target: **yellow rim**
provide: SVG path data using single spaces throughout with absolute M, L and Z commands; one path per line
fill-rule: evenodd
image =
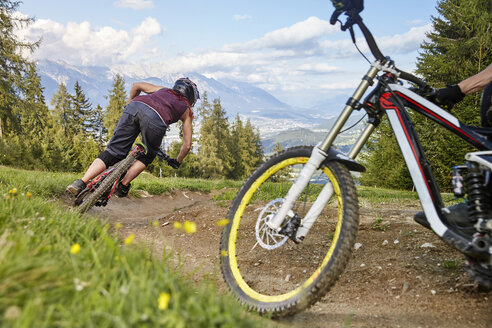
M 234 216 L 231 229 L 228 245 L 229 264 L 234 278 L 241 290 L 253 299 L 263 302 L 281 302 L 293 297 L 312 284 L 329 261 L 339 239 L 343 215 L 343 204 L 339 185 L 333 173 L 325 166 L 322 171 L 328 176 L 333 187 L 338 200 L 338 219 L 332 243 L 326 255 L 321 264 L 309 278 L 301 285 L 297 288 L 287 293 L 273 296 L 261 294 L 252 289 L 244 280 L 238 269 L 238 265 L 236 257 L 236 245 L 237 233 L 242 216 L 247 205 L 259 187 L 272 175 L 284 167 L 297 164 L 304 164 L 308 161 L 308 157 L 298 157 L 285 160 L 268 169 L 265 173 L 258 178 L 246 192 Z

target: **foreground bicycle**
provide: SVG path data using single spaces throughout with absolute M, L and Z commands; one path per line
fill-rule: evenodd
M 226 283 L 242 304 L 252 310 L 278 317 L 294 314 L 308 307 L 324 296 L 342 273 L 351 255 L 358 228 L 359 212 L 357 193 L 350 171 L 365 171 L 364 167 L 354 160 L 382 119 L 383 115 L 387 115 L 395 135 L 431 228 L 441 239 L 464 254 L 467 260 L 469 273 L 479 284 L 492 288 L 492 225 L 490 199 L 492 160 L 492 130 L 466 125 L 428 99 L 435 91 L 422 80 L 397 68 L 392 60 L 381 53 L 373 37 L 359 15 L 363 8 L 362 1 L 332 1 L 336 9 L 329 21 L 334 25 L 343 12 L 349 17 L 341 30 L 350 30 L 354 43 L 353 25 L 359 26 L 375 59 L 325 139 L 313 148 L 305 146 L 288 149 L 271 158 L 258 168 L 241 187 L 228 212 L 229 223 L 224 229 L 221 240 L 221 268 Z M 448 221 L 442 210 L 444 206 L 440 193 L 406 108 L 426 117 L 456 134 L 480 151 L 467 154 L 465 164 L 456 171 L 455 181 L 463 178 L 467 201 L 468 218 L 473 231 L 463 229 Z M 343 154 L 332 147 L 335 139 L 354 110 L 364 109 L 368 115 L 367 125 L 347 155 Z M 377 84 L 361 103 L 361 98 L 375 79 Z M 403 87 L 397 79 L 413 82 L 413 87 Z
M 131 150 L 127 157 L 106 170 L 97 176 L 89 182 L 84 190 L 76 197 L 74 202 L 78 209 L 79 212 L 84 213 L 94 206 L 106 206 L 109 200 L 113 194 L 119 182 L 139 155 L 145 155 L 147 152 L 147 147 L 142 143 L 136 143 L 136 147 Z M 164 152 L 161 149 L 158 154 L 159 159 L 167 161 L 169 165 L 175 168 L 171 158 Z

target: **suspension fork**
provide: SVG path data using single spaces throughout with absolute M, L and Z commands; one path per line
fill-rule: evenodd
M 319 168 L 321 164 L 327 157 L 327 153 L 329 149 L 352 113 L 354 109 L 360 109 L 360 100 L 369 86 L 373 84 L 373 80 L 379 71 L 381 66 L 379 61 L 376 61 L 371 67 L 362 80 L 352 96 L 347 102 L 344 109 L 329 133 L 319 145 L 314 147 L 311 156 L 294 183 L 289 190 L 283 203 L 274 217 L 267 224 L 272 230 L 279 231 L 282 224 L 286 216 L 293 217 L 295 214 L 292 209 L 294 203 L 307 185 L 315 171 Z M 308 229 L 298 229 L 303 231 L 302 234 L 296 234 L 296 239 L 302 240 L 326 204 L 333 194 L 333 188 L 330 183 L 327 183 L 311 208 L 302 221 L 302 226 Z

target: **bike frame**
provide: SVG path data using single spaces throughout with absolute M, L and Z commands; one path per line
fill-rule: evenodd
M 314 148 L 312 156 L 298 178 L 289 191 L 280 209 L 273 219 L 268 223 L 269 227 L 278 231 L 286 215 L 293 216 L 291 209 L 294 202 L 308 183 L 313 173 L 326 158 L 327 154 L 335 139 L 354 110 L 363 107 L 368 111 L 370 118 L 368 124 L 361 134 L 349 153 L 348 157 L 355 159 L 379 123 L 382 116 L 387 113 L 392 130 L 393 130 L 414 184 L 426 216 L 434 232 L 446 242 L 468 255 L 488 255 L 492 254 L 492 249 L 479 249 L 474 241 L 462 234 L 450 229 L 446 218 L 441 211 L 444 206 L 429 164 L 422 149 L 411 119 L 407 111 L 407 107 L 424 116 L 451 131 L 476 148 L 483 151 L 468 154 L 467 159 L 478 158 L 477 162 L 482 161 L 482 165 L 491 166 L 488 156 L 492 156 L 492 144 L 485 135 L 491 134 L 492 130 L 469 126 L 462 123 L 453 115 L 409 89 L 399 84 L 396 80 L 398 73 L 391 64 L 382 65 L 380 61 L 376 60 L 371 67 L 346 105 L 333 127 L 326 137 L 318 146 Z M 333 189 L 328 187 L 323 190 L 318 198 L 312 206 L 314 215 L 307 214 L 303 221 L 296 237 L 298 241 L 302 240 L 305 236 L 317 217 L 318 209 L 324 207 L 333 194 Z M 374 80 L 379 72 L 387 73 L 379 77 L 379 83 L 367 98 L 374 94 L 377 104 L 368 108 L 360 103 L 362 97 Z

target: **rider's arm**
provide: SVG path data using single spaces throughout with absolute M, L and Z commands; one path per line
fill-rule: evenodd
M 191 149 L 192 141 L 192 116 L 190 113 L 190 109 L 188 108 L 185 112 L 180 119 L 183 123 L 183 143 L 179 154 L 176 160 L 180 163 L 183 163 L 182 162 L 190 150 Z
M 145 82 L 137 82 L 132 85 L 129 96 L 130 101 L 131 100 L 140 94 L 142 91 L 148 94 L 155 92 L 158 90 L 164 88 L 161 86 L 153 85 L 153 84 Z
M 463 94 L 467 95 L 481 90 L 489 83 L 492 81 L 492 63 L 488 67 L 479 73 L 459 83 L 458 85 L 461 90 Z

